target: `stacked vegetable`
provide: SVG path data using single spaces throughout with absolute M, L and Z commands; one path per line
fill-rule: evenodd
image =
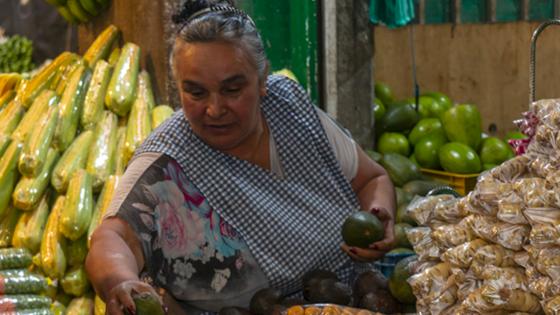
M 35 68 L 35 66 L 32 61 L 32 54 L 33 50 L 32 41 L 25 37 L 19 35 L 15 35 L 0 41 L 0 72 L 4 73 L 13 72 L 21 73 L 30 71 Z
M 492 168 L 513 157 L 513 151 L 506 142 L 496 137 L 489 137 L 482 132 L 480 114 L 476 106 L 469 104 L 461 104 L 453 105 L 449 97 L 441 93 L 435 92 L 426 93 L 419 97 L 418 109 L 414 98 L 401 101 L 394 101 L 390 88 L 382 83 L 377 83 L 375 88 L 377 97 L 373 107 L 373 114 L 376 125 L 376 150 L 381 153 L 397 153 L 410 158 L 415 163 L 424 169 L 443 170 L 451 173 L 470 174 L 475 173 Z
M 91 20 L 92 18 L 97 16 L 108 8 L 110 4 L 110 0 L 45 0 L 50 4 L 56 7 L 60 15 L 71 24 L 81 23 L 85 23 Z
M 515 312 L 531 313 L 560 314 L 560 197 L 559 193 L 560 157 L 558 153 L 560 118 L 560 100 L 544 100 L 533 104 L 520 125 L 525 133 L 532 139 L 525 154 L 510 160 L 481 175 L 474 190 L 462 199 L 447 195 L 441 195 L 414 199 L 408 207 L 409 213 L 421 227 L 409 230 L 407 234 L 418 255 L 418 262 L 409 265 L 409 269 L 414 275 L 409 280 L 411 288 L 417 298 L 418 311 L 433 314 L 509 314 Z
M 52 280 L 53 286 L 50 296 L 59 301 L 58 306 L 68 305 L 68 314 L 74 314 L 69 310 L 93 310 L 94 302 L 90 295 L 91 289 L 83 266 L 91 235 L 105 212 L 127 163 L 134 151 L 155 127 L 174 112 L 166 105 L 156 107 L 148 73 L 140 69 L 140 48 L 131 42 L 118 47 L 119 32 L 115 26 L 108 26 L 93 43 L 83 57 L 69 52 L 64 52 L 27 82 L 21 84 L 15 96 L 0 112 L 0 247 L 24 248 L 34 255 L 34 267 Z

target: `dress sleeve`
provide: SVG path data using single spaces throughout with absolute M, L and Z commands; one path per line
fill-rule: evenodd
M 330 144 L 341 167 L 344 175 L 351 182 L 357 174 L 358 164 L 357 146 L 355 141 L 351 137 L 348 131 L 344 130 L 329 116 L 323 111 L 317 107 L 315 107 L 322 125 L 325 131 Z
M 145 153 L 138 156 L 131 162 L 121 180 L 114 194 L 113 198 L 109 207 L 104 215 L 103 219 L 114 217 L 118 217 L 125 221 L 133 230 L 136 234 L 141 244 L 144 257 L 152 257 L 153 241 L 157 235 L 157 223 L 154 210 L 156 205 L 154 199 L 145 188 L 155 183 L 160 182 L 165 180 L 165 174 L 164 169 L 170 158 L 160 153 Z M 145 259 L 147 265 L 146 268 L 150 270 L 149 259 Z

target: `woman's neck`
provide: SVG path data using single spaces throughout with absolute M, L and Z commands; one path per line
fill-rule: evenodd
M 227 153 L 234 156 L 239 159 L 244 160 L 268 170 L 270 170 L 269 138 L 269 129 L 263 116 L 261 119 L 254 134 L 244 145 L 229 151 Z

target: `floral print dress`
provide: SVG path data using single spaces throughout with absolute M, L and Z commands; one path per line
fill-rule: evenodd
M 106 216 L 117 216 L 127 222 L 139 236 L 146 262 L 144 273 L 158 286 L 165 288 L 177 299 L 183 301 L 190 314 L 196 314 L 195 309 L 218 311 L 227 300 L 227 306 L 233 305 L 246 306 L 254 292 L 268 285 L 265 277 L 240 235 L 211 208 L 203 196 L 187 179 L 180 166 L 168 156 L 154 153 L 147 153 L 137 157 L 131 164 L 123 181 L 119 186 L 114 200 Z

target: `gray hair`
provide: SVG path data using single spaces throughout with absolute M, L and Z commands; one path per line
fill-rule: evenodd
M 187 19 L 181 27 L 177 34 L 177 38 L 188 43 L 223 41 L 239 45 L 248 53 L 258 72 L 260 80 L 264 80 L 267 73 L 268 62 L 265 51 L 263 42 L 257 29 L 255 24 L 249 16 L 239 10 L 231 8 L 233 10 L 221 11 L 223 10 L 212 11 L 199 15 L 193 14 L 194 18 Z M 171 51 L 170 62 L 174 69 L 175 61 L 175 52 L 177 45 L 176 40 Z

